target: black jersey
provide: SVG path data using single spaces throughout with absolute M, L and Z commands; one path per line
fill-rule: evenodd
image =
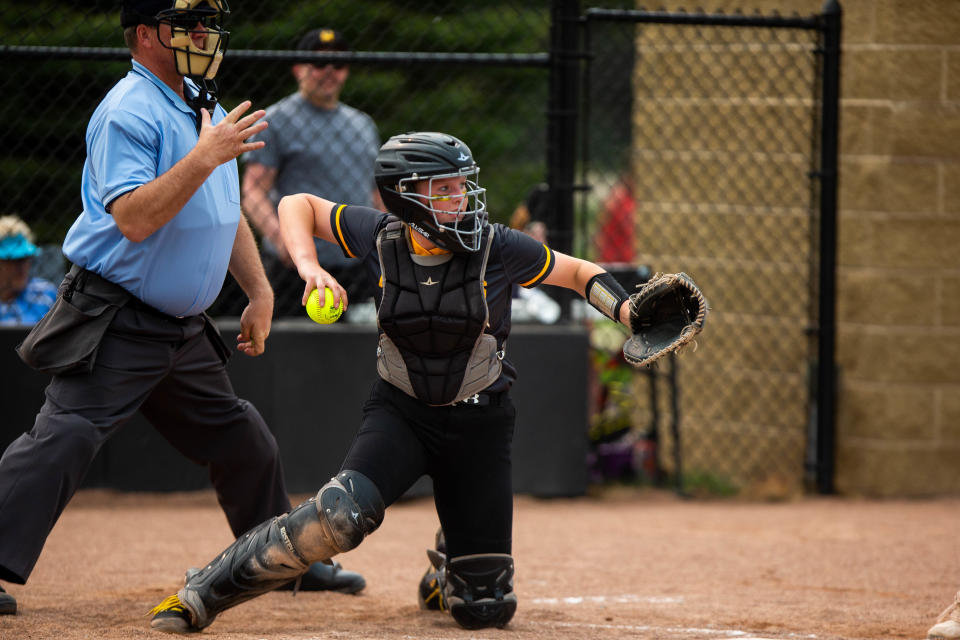
M 486 269 L 484 286 L 489 315 L 489 327 L 486 332 L 494 336 L 499 344 L 504 345 L 510 331 L 511 295 L 514 284 L 529 288 L 540 284 L 551 272 L 555 263 L 553 252 L 549 248 L 523 233 L 495 223 L 495 232 Z M 362 260 L 370 276 L 378 286 L 376 299 L 378 306 L 381 298 L 381 274 L 376 242 L 377 235 L 391 216 L 379 210 L 359 206 L 335 205 L 331 212 L 330 224 L 338 243 L 346 256 Z M 516 371 L 509 360 L 509 349 L 507 347 L 502 376 L 487 388 L 490 392 L 508 390 L 516 376 Z

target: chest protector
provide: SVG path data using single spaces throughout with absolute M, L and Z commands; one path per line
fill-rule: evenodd
M 484 332 L 488 324 L 488 311 L 484 289 L 484 276 L 494 231 L 490 225 L 477 252 L 420 257 L 411 255 L 404 227 L 399 221 L 392 221 L 378 234 L 377 245 L 383 282 L 382 300 L 377 312 L 380 331 L 377 372 L 386 381 L 429 405 L 447 405 L 474 395 L 494 382 L 500 376 L 502 354 L 493 335 Z

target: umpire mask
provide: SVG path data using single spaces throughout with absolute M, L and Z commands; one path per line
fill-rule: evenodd
M 222 22 L 229 13 L 226 0 L 175 0 L 171 8 L 160 11 L 156 16 L 158 23 L 168 24 L 171 29 L 170 49 L 174 51 L 177 70 L 181 75 L 204 80 L 214 80 L 226 49 L 230 33 L 222 28 Z M 202 46 L 198 47 L 193 40 L 193 34 L 200 34 L 205 36 Z

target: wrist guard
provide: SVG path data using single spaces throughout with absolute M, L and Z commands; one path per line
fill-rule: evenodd
M 626 291 L 609 272 L 602 272 L 592 277 L 587 283 L 584 295 L 589 304 L 606 316 L 619 323 L 619 314 L 621 306 L 629 297 Z

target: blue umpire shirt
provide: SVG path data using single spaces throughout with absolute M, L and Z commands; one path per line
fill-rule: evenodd
M 83 210 L 66 235 L 62 250 L 69 260 L 121 286 L 146 303 L 172 316 L 198 315 L 213 303 L 223 286 L 241 214 L 237 160 L 219 165 L 174 218 L 139 244 L 124 238 L 106 206 L 119 196 L 149 182 L 166 172 L 197 144 L 196 116 L 191 107 L 144 66 L 133 60 L 133 69 L 111 89 L 92 115 L 86 134 L 87 155 L 82 174 L 81 194 Z M 219 104 L 212 115 L 213 125 L 220 121 L 227 113 Z M 195 95 L 198 88 L 187 79 L 187 90 Z

